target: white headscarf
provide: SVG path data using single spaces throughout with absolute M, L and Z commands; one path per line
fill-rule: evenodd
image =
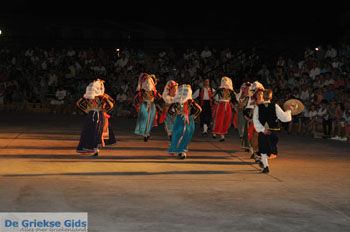
M 251 85 L 250 91 L 254 92 L 256 89 L 260 88 L 264 89 L 264 87 L 260 82 L 256 81 L 254 83 L 253 81 L 252 87 Z
M 175 96 L 173 97 L 169 95 L 169 90 L 172 86 L 176 86 L 179 84 L 172 80 L 170 80 L 166 83 L 162 96 L 163 100 L 167 103 L 170 104 L 174 103 L 175 97 Z
M 93 99 L 97 96 L 99 96 L 103 95 L 105 91 L 104 82 L 104 81 L 98 79 L 92 82 L 87 86 L 86 91 L 84 95 L 84 98 L 89 99 Z
M 232 90 L 233 92 L 233 88 L 232 81 L 229 77 L 224 76 L 223 78 L 222 76 L 221 83 L 221 84 L 219 88 L 223 88 Z
M 152 77 L 155 75 L 149 75 L 145 73 L 144 73 L 140 75 L 137 88 L 137 91 L 141 91 L 139 90 L 144 89 L 146 91 L 151 91 L 155 90 L 155 84 Z
M 192 99 L 192 91 L 191 86 L 186 84 L 181 84 L 183 85 L 179 86 L 178 90 L 175 96 L 174 102 L 180 103 L 182 104 L 186 102 L 190 99 Z
M 254 100 L 252 98 L 254 94 L 254 92 L 258 89 L 264 89 L 264 87 L 260 82 L 256 81 L 250 86 L 250 90 L 249 99 L 246 109 L 247 108 L 253 109 L 255 105 Z
M 248 82 L 246 82 L 242 84 L 240 88 L 240 92 L 236 95 L 236 100 L 239 101 L 241 96 L 242 95 L 244 90 L 246 89 L 244 88 L 249 88 L 248 92 L 248 96 L 250 96 L 250 94 L 251 84 Z

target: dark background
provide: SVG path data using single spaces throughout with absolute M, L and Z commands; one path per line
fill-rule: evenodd
M 350 18 L 349 3 L 329 1 L 312 3 L 300 1 L 259 2 L 251 1 L 238 2 L 234 1 L 203 1 L 199 2 L 185 1 L 138 2 L 134 1 L 95 1 L 90 3 L 86 1 L 32 1 L 14 0 L 1 2 L 0 15 L 2 35 L 2 44 L 8 44 L 22 46 L 87 46 L 108 47 L 129 46 L 147 48 L 180 47 L 202 47 L 207 45 L 218 47 L 253 47 L 262 45 L 286 48 L 300 46 L 313 46 L 318 44 L 335 43 L 341 40 L 347 40 L 350 24 Z

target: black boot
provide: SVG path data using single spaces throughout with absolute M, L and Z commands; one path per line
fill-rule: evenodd
M 145 136 L 144 138 L 144 142 L 147 142 L 149 138 L 149 136 Z
M 98 157 L 98 151 L 94 153 L 93 156 L 94 157 Z
M 265 174 L 269 173 L 269 167 L 268 166 L 265 168 L 264 169 L 262 172 L 263 173 L 267 173 Z
M 256 157 L 254 152 L 252 155 L 251 153 L 250 159 L 255 159 Z

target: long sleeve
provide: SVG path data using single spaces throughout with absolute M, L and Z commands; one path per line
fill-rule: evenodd
M 259 118 L 259 110 L 258 106 L 255 106 L 253 116 L 253 120 L 254 126 L 257 132 L 263 132 L 265 129 L 265 127 L 260 123 Z
M 198 89 L 193 93 L 192 98 L 192 99 L 196 99 L 199 95 L 200 89 Z
M 275 107 L 276 111 L 276 115 L 279 120 L 283 122 L 288 122 L 292 120 L 291 112 L 290 110 L 284 111 L 280 108 L 280 106 L 276 104 Z

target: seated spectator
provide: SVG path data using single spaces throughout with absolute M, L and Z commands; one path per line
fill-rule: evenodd
M 333 121 L 333 137 L 330 139 L 339 140 L 343 139 L 344 136 L 345 138 L 345 134 L 344 117 L 343 119 L 344 112 L 344 108 L 342 104 L 340 103 L 339 102 L 336 106 L 335 117 Z
M 342 137 L 342 141 L 346 141 L 345 139 L 347 139 L 348 144 L 349 142 L 350 144 L 350 110 L 346 110 L 345 112 L 344 110 L 343 120 L 344 118 L 344 124 L 341 125 L 344 125 L 346 134 L 346 138 L 343 138 Z
M 321 105 L 318 111 L 317 116 L 317 122 L 318 124 L 322 123 L 323 133 L 323 138 L 330 138 L 330 136 L 332 128 L 332 122 L 330 118 L 328 106 L 328 101 L 324 99 L 321 101 Z
M 56 98 L 51 100 L 51 105 L 53 105 L 53 111 L 54 113 L 61 112 L 63 108 L 64 101 L 67 94 L 67 92 L 61 85 L 56 92 L 55 96 Z
M 316 128 L 317 118 L 317 114 L 318 112 L 316 107 L 313 103 L 308 110 L 308 108 L 306 108 L 306 110 L 303 114 L 305 118 L 304 120 L 305 124 L 304 123 L 305 127 L 306 133 L 308 133 L 313 136 L 315 132 Z

